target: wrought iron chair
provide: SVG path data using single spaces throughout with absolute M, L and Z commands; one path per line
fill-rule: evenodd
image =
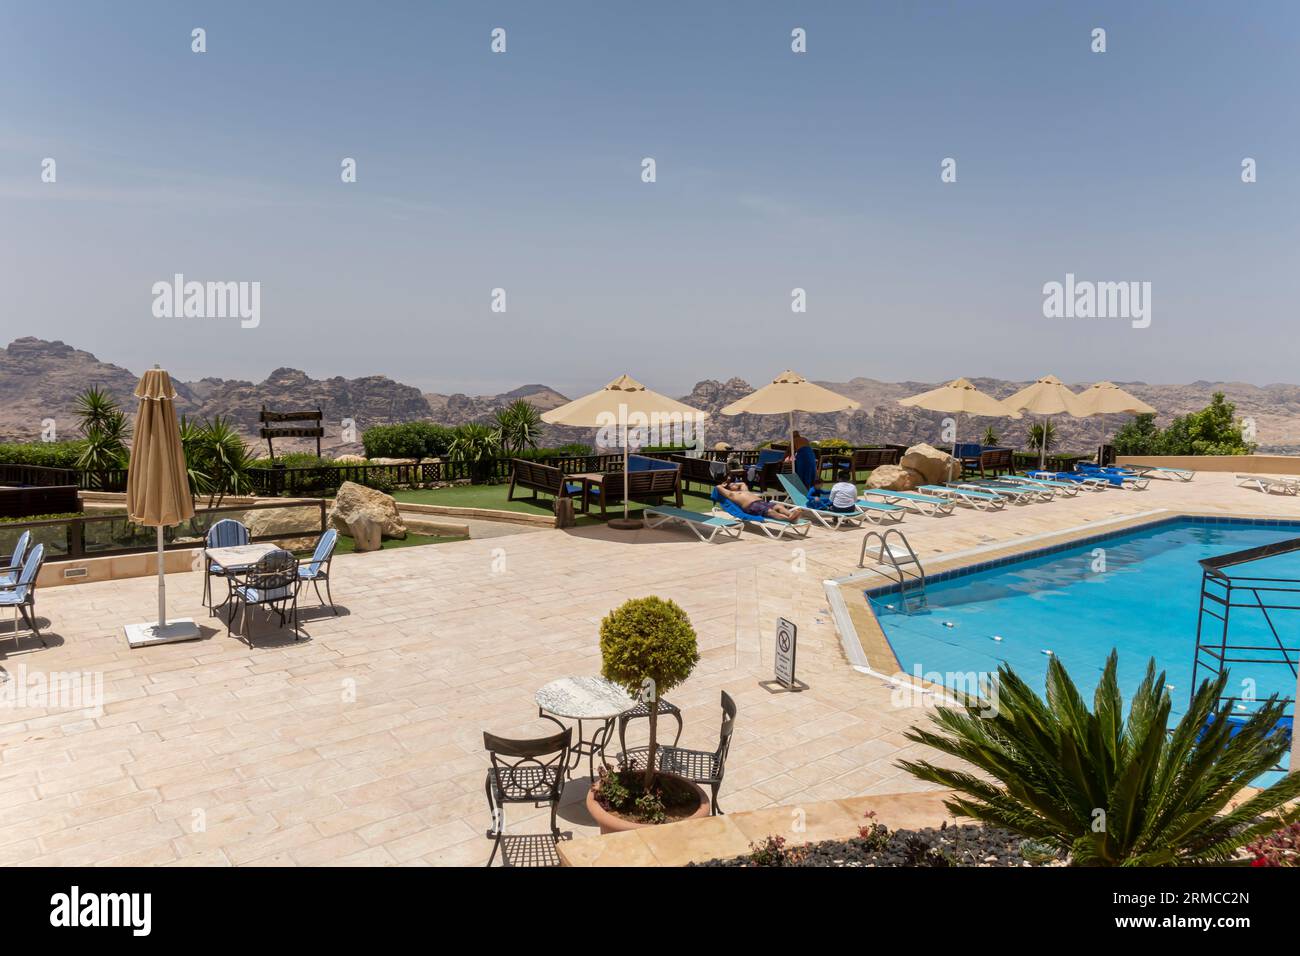
M 337 544 L 338 532 L 334 529 L 328 529 L 322 535 L 309 562 L 305 565 L 300 565 L 298 569 L 299 582 L 312 582 L 322 607 L 326 603 L 319 590 L 319 583 L 324 580 L 327 589 L 326 593 L 329 597 L 329 605 L 336 616 L 338 612 L 330 594 L 329 575 L 333 552 Z
M 17 622 L 19 613 L 30 630 L 40 639 L 43 646 L 48 646 L 38 627 L 34 608 L 37 578 L 44 560 L 44 544 L 37 544 L 26 556 L 21 569 L 13 583 L 0 584 L 0 607 L 14 607 L 14 641 L 18 643 L 18 631 Z
M 12 584 L 16 582 L 18 574 L 21 570 L 31 539 L 31 534 L 30 530 L 24 530 L 18 538 L 13 552 L 10 556 L 7 565 L 0 566 L 0 585 Z
M 657 746 L 657 771 L 676 774 L 697 784 L 710 786 L 711 792 L 711 816 L 721 813 L 717 798 L 723 779 L 734 726 L 736 707 L 733 700 L 727 692 L 721 691 L 722 720 L 718 746 L 715 751 L 700 751 L 664 745 Z M 637 747 L 619 754 L 619 762 L 630 769 L 645 769 L 648 758 L 648 747 Z
M 228 601 L 230 580 L 229 572 L 211 560 L 206 552 L 210 549 L 240 546 L 250 543 L 250 533 L 242 523 L 234 519 L 223 519 L 214 523 L 207 531 L 203 555 L 204 561 L 204 593 L 203 604 L 210 608 L 210 616 L 215 613 L 211 600 L 211 581 L 214 576 L 222 578 L 228 585 Z
M 503 738 L 484 732 L 484 747 L 489 752 L 491 764 L 486 774 L 485 789 L 493 822 L 486 835 L 495 841 L 487 866 L 491 865 L 505 838 L 505 805 L 511 803 L 531 803 L 538 808 L 549 803 L 551 810 L 551 836 L 558 841 L 560 834 L 556 821 L 559 802 L 568 773 L 568 764 L 573 728 L 566 728 L 563 732 L 544 738 L 518 740 Z M 507 857 L 503 850 L 503 865 Z
M 627 724 L 634 719 L 649 719 L 649 707 L 646 702 L 642 701 L 618 717 L 618 726 L 620 749 L 626 751 L 625 733 Z M 683 721 L 680 709 L 665 699 L 659 698 L 657 702 L 658 713 L 659 717 L 670 716 L 675 719 L 677 728 L 673 746 L 678 744 L 683 728 Z
M 286 623 L 286 606 L 290 607 L 288 619 L 294 632 L 295 642 L 299 639 L 297 624 L 297 593 L 300 585 L 297 560 L 289 551 L 278 549 L 265 554 L 245 575 L 232 577 L 227 622 L 229 634 L 237 611 L 242 613 L 242 623 L 245 639 L 251 648 L 247 610 L 251 606 L 268 606 L 279 615 L 281 627 Z

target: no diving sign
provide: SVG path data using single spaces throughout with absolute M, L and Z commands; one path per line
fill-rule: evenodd
M 797 641 L 797 628 L 794 623 L 784 618 L 779 618 L 777 623 L 775 645 L 775 680 L 788 689 L 796 689 L 795 672 Z

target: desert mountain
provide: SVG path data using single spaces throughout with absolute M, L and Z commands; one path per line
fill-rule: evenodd
M 191 382 L 176 381 L 179 411 L 195 417 L 227 416 L 254 442 L 261 405 L 278 410 L 321 407 L 327 425 L 326 447 L 338 451 L 359 451 L 359 445 L 343 443 L 339 431 L 344 418 L 353 419 L 359 432 L 374 424 L 421 419 L 452 425 L 490 419 L 496 410 L 521 397 L 545 411 L 566 402 L 566 397 L 548 386 L 533 383 L 493 396 L 426 393 L 383 376 L 315 379 L 299 369 L 278 368 L 260 383 L 211 377 Z M 73 433 L 75 397 L 86 387 L 98 384 L 128 408 L 134 408 L 133 390 L 140 375 L 65 344 L 28 337 L 17 339 L 0 352 L 0 440 L 29 440 L 40 436 L 44 419 L 55 418 L 62 438 Z M 1197 382 L 1186 384 L 1117 383 L 1160 410 L 1160 423 L 1204 407 L 1217 390 L 1237 405 L 1237 414 L 1254 419 L 1261 451 L 1300 453 L 1300 385 Z M 944 415 L 899 406 L 896 400 L 932 388 L 935 383 L 909 381 L 894 383 L 856 377 L 848 382 L 818 383 L 860 401 L 863 409 L 839 415 L 798 415 L 798 428 L 813 437 L 841 437 L 854 442 L 940 442 Z M 706 425 L 707 444 L 725 441 L 736 447 L 749 447 L 784 434 L 787 426 L 784 416 L 713 416 Z M 682 402 L 713 413 L 753 389 L 743 378 L 700 381 Z M 1061 447 L 1084 450 L 1096 444 L 1104 426 L 1113 432 L 1124 416 L 1079 420 L 1055 417 Z M 960 437 L 977 440 L 990 425 L 1004 443 L 1022 445 L 1030 420 L 962 419 Z M 971 381 L 994 397 L 1006 397 L 1027 383 L 978 378 Z M 575 429 L 548 429 L 547 443 L 592 439 Z M 283 445 L 285 450 L 310 444 L 302 441 Z M 1077 391 L 1090 383 L 1070 383 Z

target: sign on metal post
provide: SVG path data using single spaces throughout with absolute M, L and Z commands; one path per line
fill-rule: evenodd
M 794 623 L 784 618 L 779 618 L 777 623 L 775 645 L 775 679 L 787 689 L 794 689 L 797 642 L 797 628 Z

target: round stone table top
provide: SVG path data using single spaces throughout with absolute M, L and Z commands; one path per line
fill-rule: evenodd
M 574 719 L 611 719 L 635 706 L 637 702 L 620 687 L 602 677 L 582 676 L 555 679 L 538 690 L 534 698 L 540 709 L 556 716 Z

